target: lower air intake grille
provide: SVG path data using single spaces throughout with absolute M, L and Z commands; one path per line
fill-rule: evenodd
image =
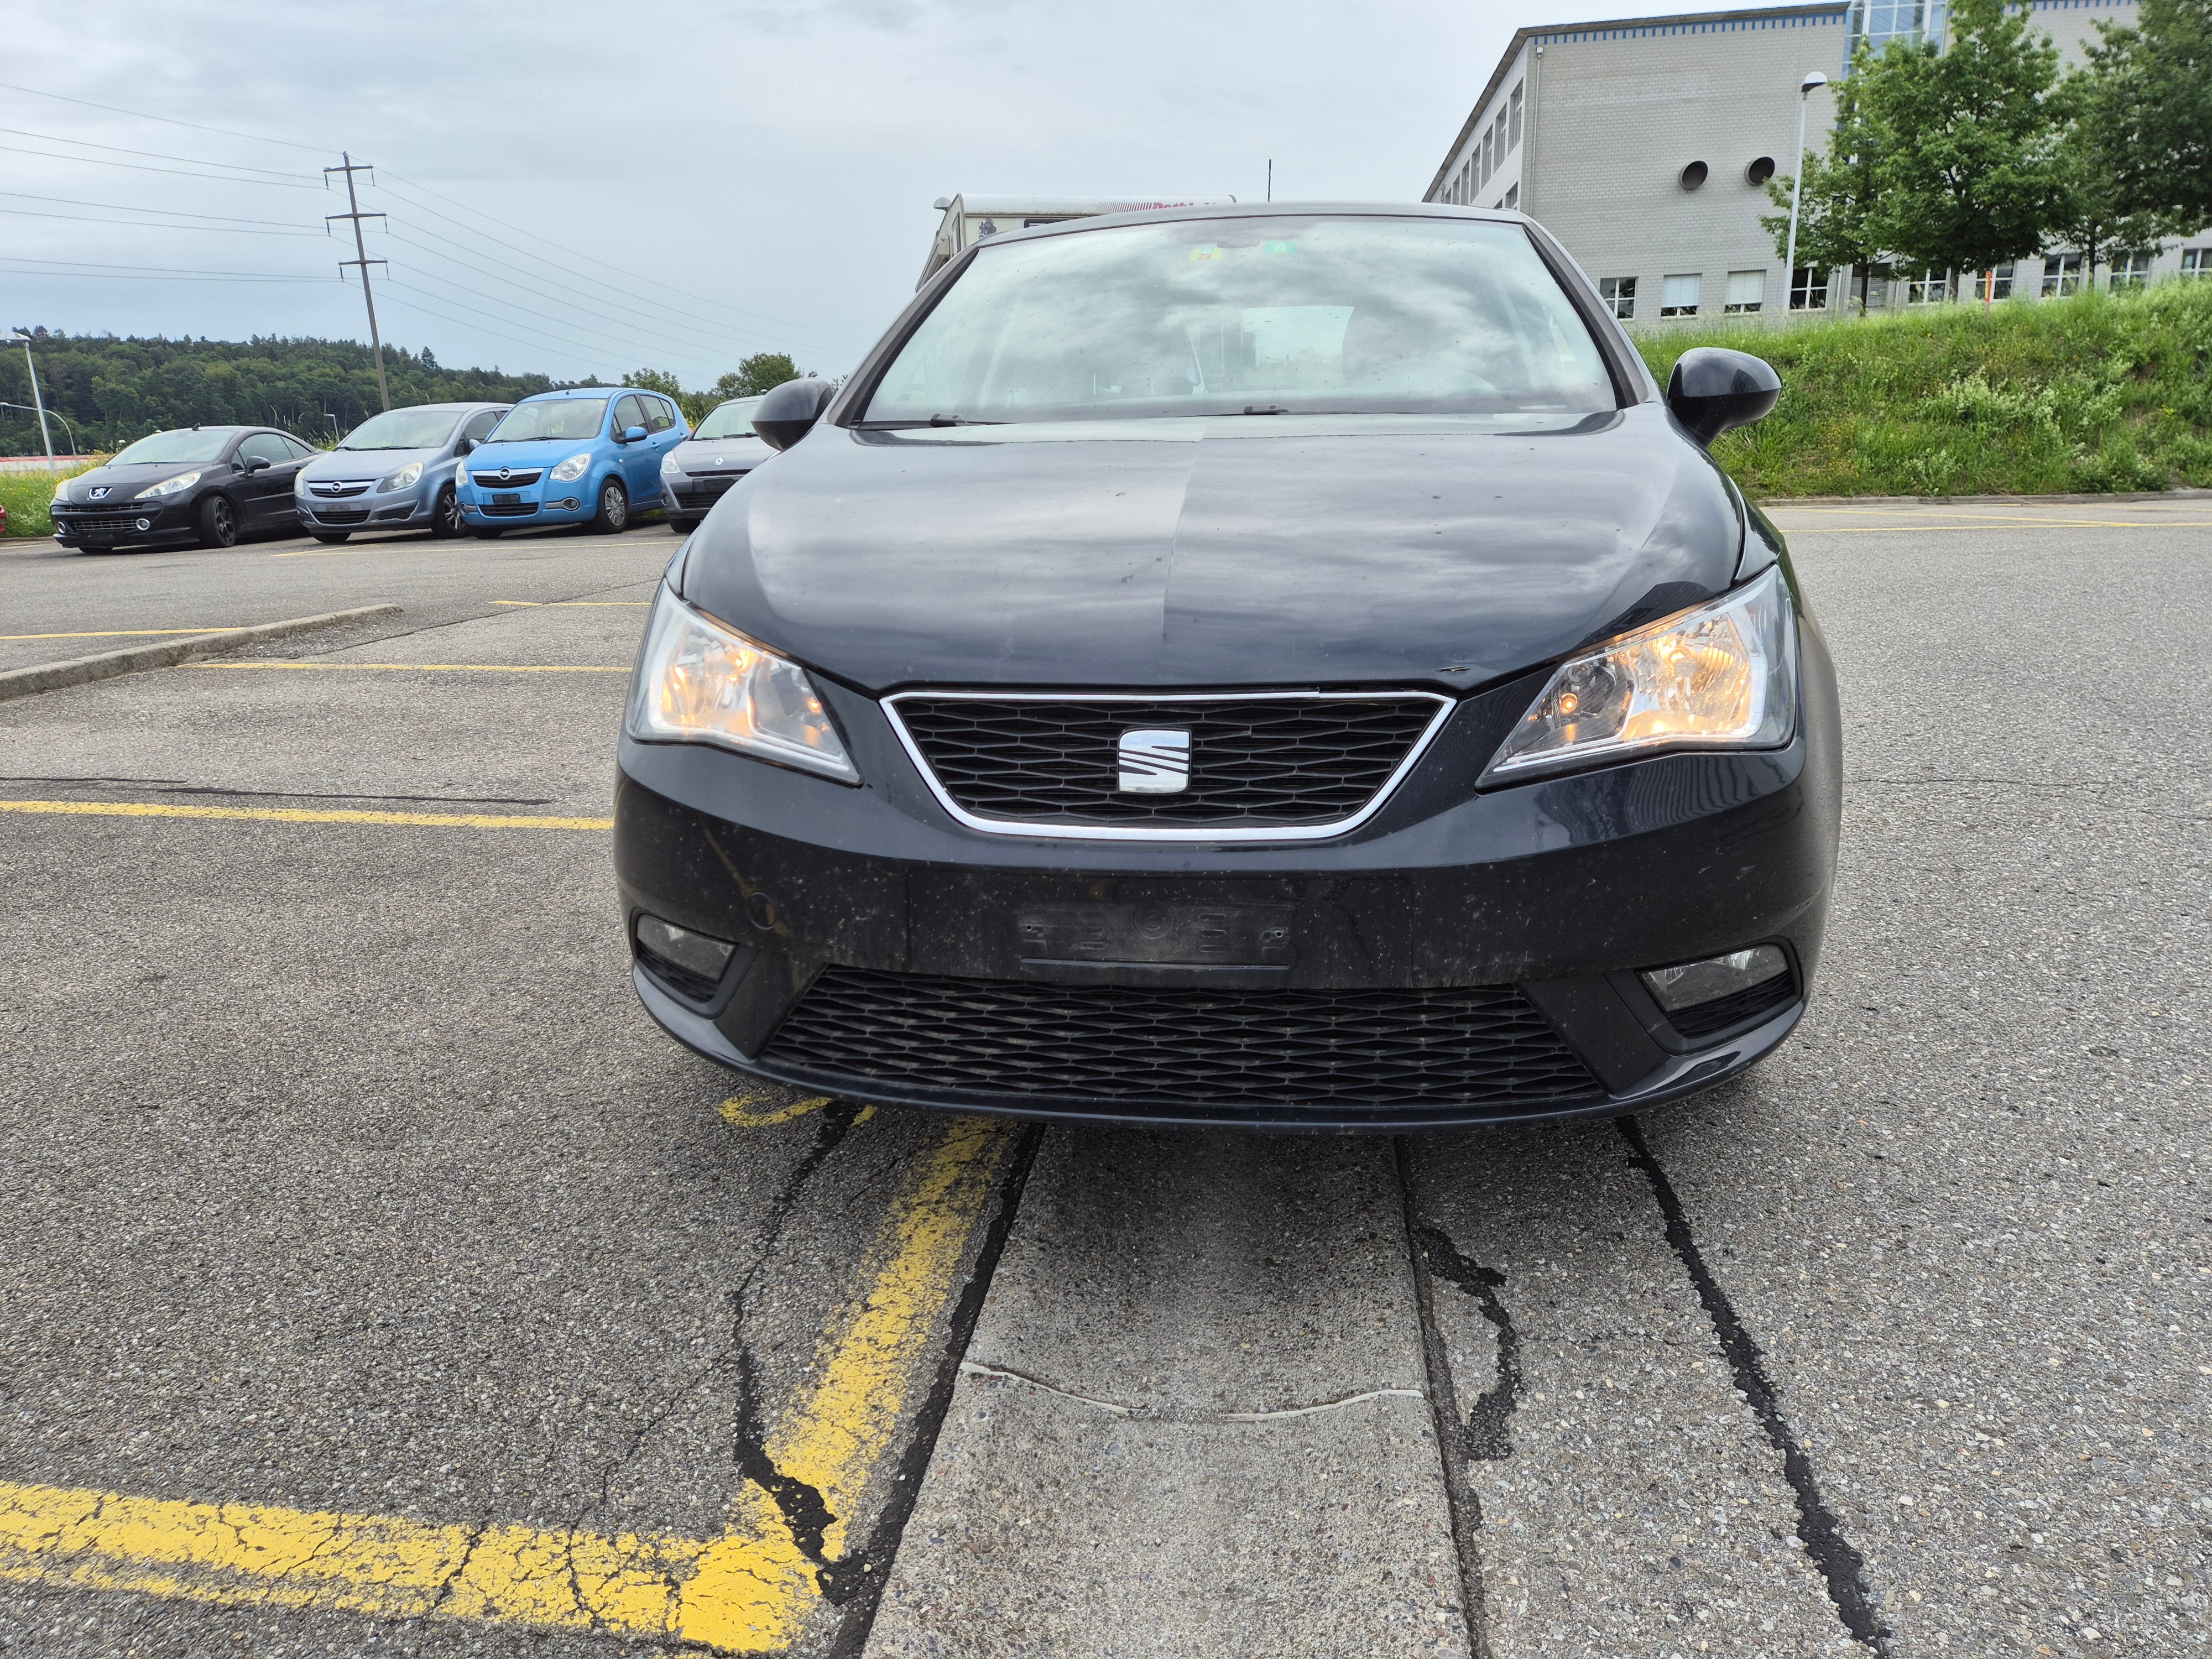
M 1095 1102 L 1131 1113 L 1274 1108 L 1380 1109 L 1417 1106 L 1498 1108 L 1603 1095 L 1601 1085 L 1513 988 L 1240 992 L 1044 984 L 905 975 L 832 966 L 823 974 L 765 1047 L 765 1060 L 817 1077 L 943 1091 L 1018 1108 L 1026 1099 Z
M 1014 823 L 1176 828 L 1297 826 L 1333 823 L 1356 816 L 1377 795 L 1434 719 L 1443 700 L 1431 696 L 1389 693 L 1192 699 L 964 697 L 914 692 L 889 702 L 947 795 L 973 816 Z M 1159 728 L 1188 734 L 1188 786 L 1175 793 L 1123 793 L 1119 789 L 1118 744 L 1123 732 Z
M 520 517 L 534 515 L 538 510 L 538 504 L 535 502 L 506 503 L 483 503 L 478 510 L 487 517 Z
M 317 507 L 311 510 L 316 522 L 327 525 L 354 525 L 367 522 L 369 517 L 368 508 L 337 508 Z

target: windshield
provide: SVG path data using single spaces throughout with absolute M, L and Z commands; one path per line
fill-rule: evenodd
M 726 438 L 753 435 L 752 415 L 761 401 L 758 397 L 724 403 L 709 413 L 691 434 L 694 440 Z
M 156 434 L 140 440 L 115 454 L 110 465 L 155 465 L 209 462 L 219 459 L 236 434 L 236 428 L 179 430 Z
M 1617 398 L 1594 340 L 1522 228 L 1509 222 L 1443 219 L 1284 216 L 1108 228 L 983 248 L 896 357 L 866 410 L 868 423 L 1324 412 L 1589 412 L 1615 408 Z
M 518 404 L 506 415 L 485 441 L 494 443 L 549 440 L 590 439 L 599 435 L 607 405 L 605 398 L 556 398 L 540 402 L 526 402 Z
M 388 411 L 370 419 L 348 434 L 339 447 L 345 450 L 396 450 L 436 447 L 445 444 L 460 418 L 460 412 L 448 408 L 423 407 Z

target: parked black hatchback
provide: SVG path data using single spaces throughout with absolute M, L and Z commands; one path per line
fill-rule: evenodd
M 209 426 L 157 433 L 129 445 L 103 465 L 65 482 L 58 489 L 50 512 L 58 543 L 88 551 L 106 551 L 120 546 L 194 542 L 206 547 L 229 547 L 247 533 L 295 528 L 299 524 L 293 489 L 299 470 L 319 452 L 280 430 L 235 426 Z
M 1688 353 L 1665 395 L 1558 246 L 1519 216 L 1451 209 L 1270 205 L 1097 218 L 981 243 L 933 280 L 840 392 L 796 381 L 769 393 L 753 423 L 783 457 L 734 487 L 672 563 L 647 624 L 621 743 L 617 850 L 638 993 L 663 1027 L 696 1051 L 754 1075 L 873 1101 L 1042 1116 L 1382 1129 L 1626 1111 L 1711 1085 L 1773 1050 L 1799 1019 L 1817 963 L 1838 835 L 1839 738 L 1832 668 L 1779 538 L 1703 447 L 1772 408 L 1780 384 L 1763 362 L 1730 351 Z

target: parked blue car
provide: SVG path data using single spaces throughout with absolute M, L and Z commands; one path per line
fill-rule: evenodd
M 504 404 L 453 403 L 414 406 L 380 413 L 348 434 L 336 449 L 318 456 L 298 471 L 293 485 L 294 503 L 302 526 L 319 541 L 337 544 L 359 530 L 428 530 L 434 537 L 456 534 L 462 525 L 457 502 L 456 475 L 459 460 L 490 432 L 510 406 Z
M 674 402 L 654 392 L 590 386 L 542 394 L 519 402 L 468 458 L 459 495 L 464 520 L 479 537 L 495 537 L 507 529 L 547 524 L 588 524 L 602 533 L 619 532 L 641 512 L 662 505 L 661 459 L 689 435 L 688 423 Z

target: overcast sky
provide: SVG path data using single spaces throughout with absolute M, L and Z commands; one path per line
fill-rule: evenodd
M 345 208 L 324 192 L 319 169 L 347 149 L 380 169 L 361 205 L 389 212 L 388 229 L 371 231 L 385 338 L 447 363 L 607 377 L 652 365 L 700 386 L 764 348 L 830 374 L 848 369 L 911 292 L 937 221 L 931 201 L 949 193 L 1261 198 L 1273 156 L 1277 199 L 1417 200 L 1516 26 L 1676 9 L 1578 0 L 1458 4 L 1241 0 L 1079 6 L 1013 0 L 763 0 L 763 3 L 533 4 L 16 3 L 0 66 L 0 323 L 121 334 L 368 337 L 359 290 L 341 286 L 322 216 Z M 41 94 L 167 117 L 171 125 Z

